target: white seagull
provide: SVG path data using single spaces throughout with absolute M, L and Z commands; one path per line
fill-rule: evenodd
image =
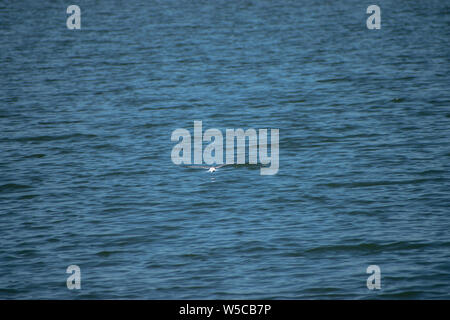
M 227 164 L 220 164 L 222 165 L 214 166 L 188 166 L 186 167 L 193 168 L 197 168 L 208 169 L 208 172 L 212 173 L 216 171 L 218 169 L 224 166 L 229 165 Z

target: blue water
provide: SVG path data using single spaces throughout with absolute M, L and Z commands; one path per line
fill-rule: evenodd
M 81 7 L 81 30 L 67 30 L 67 2 L 13 1 L 0 3 L 0 299 L 384 299 L 450 299 L 450 87 L 449 63 L 450 9 L 448 1 L 303 1 L 75 1 Z M 226 167 L 211 175 L 204 171 L 177 166 L 171 162 L 171 132 L 179 127 L 193 131 L 194 120 L 203 120 L 203 129 L 250 128 L 275 128 L 280 130 L 280 170 L 276 176 L 260 176 L 259 166 L 249 164 Z M 381 30 L 366 29 L 366 8 L 372 3 L 381 7 Z M 81 290 L 68 290 L 66 268 L 73 263 L 81 268 Z M 381 290 L 369 290 L 366 286 L 368 265 L 378 265 L 381 270 Z

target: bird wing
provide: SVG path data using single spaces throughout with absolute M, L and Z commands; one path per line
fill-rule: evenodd
M 229 165 L 231 164 L 221 164 L 215 167 L 216 169 L 219 168 Z
M 191 168 L 204 169 L 208 169 L 212 167 L 209 166 L 185 166 Z

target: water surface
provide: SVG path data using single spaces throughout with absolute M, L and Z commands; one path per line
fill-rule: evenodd
M 377 1 L 382 11 L 381 30 L 366 29 L 368 3 L 346 1 L 142 1 L 80 1 L 82 30 L 66 29 L 66 3 L 21 1 L 0 4 L 0 298 L 7 299 L 368 299 L 385 298 L 418 299 L 450 298 L 450 212 L 449 5 L 444 1 Z M 194 120 L 202 120 L 204 130 L 211 128 L 276 128 L 280 130 L 280 170 L 276 176 L 261 176 L 257 165 L 239 165 L 218 171 L 214 176 L 201 170 L 182 168 L 171 163 L 171 131 L 182 127 L 192 131 Z M 81 290 L 67 290 L 65 269 L 72 264 L 80 265 L 82 276 Z M 366 268 L 373 264 L 381 266 L 381 290 L 369 291 L 366 285 Z

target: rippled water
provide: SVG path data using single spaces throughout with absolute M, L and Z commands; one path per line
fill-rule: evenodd
M 445 1 L 377 1 L 382 13 L 381 30 L 366 29 L 367 4 L 357 1 L 212 1 L 75 1 L 81 7 L 81 30 L 66 29 L 67 3 L 19 1 L 0 4 L 0 241 L 0 299 L 44 298 L 243 299 L 284 298 L 295 299 L 450 298 L 450 183 L 449 4 Z M 236 165 L 211 174 L 174 165 L 169 157 L 175 143 L 169 140 L 175 128 L 193 129 L 193 120 L 203 120 L 203 128 L 278 128 L 280 132 L 280 172 L 273 176 L 261 176 L 257 165 Z M 381 290 L 369 291 L 366 285 L 366 268 L 373 263 L 381 268 Z M 66 289 L 66 267 L 72 264 L 81 266 L 81 290 Z

